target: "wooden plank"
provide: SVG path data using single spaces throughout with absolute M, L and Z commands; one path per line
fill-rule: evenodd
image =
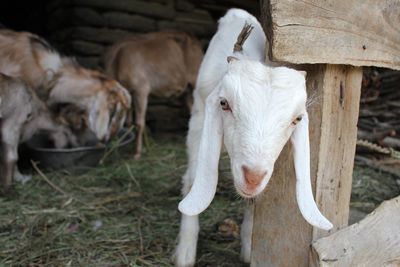
M 308 0 L 304 1 L 292 0 L 262 0 L 261 5 L 264 27 L 271 45 L 269 53 L 272 60 L 294 63 L 317 63 L 344 64 L 358 66 L 377 66 L 395 69 L 400 69 L 400 0 L 366 0 L 362 1 L 356 0 Z
M 175 21 L 161 20 L 157 22 L 157 26 L 159 30 L 177 30 L 192 34 L 198 37 L 206 37 L 208 38 L 212 36 L 212 35 L 215 31 L 216 25 L 211 23 L 190 23 L 182 21 Z
M 100 58 L 97 56 L 75 56 L 75 59 L 84 67 L 94 69 L 99 69 L 100 67 Z
M 347 266 L 362 266 L 366 267 L 385 266 L 400 266 L 400 196 L 391 200 L 383 202 L 378 208 L 361 221 L 337 232 L 327 237 L 320 239 L 313 244 L 313 259 L 312 266 L 326 266 L 332 267 Z
M 72 26 L 88 26 L 86 25 L 95 26 L 99 26 L 101 27 L 106 26 L 104 19 L 101 14 L 92 8 L 83 7 L 79 7 L 67 8 L 63 7 L 54 11 L 49 14 L 49 21 L 51 21 L 48 27 L 52 30 L 61 29 L 65 27 Z
M 73 40 L 69 42 L 69 47 L 73 50 L 75 54 L 79 55 L 88 56 L 101 56 L 104 52 L 106 46 L 97 43 L 84 41 L 80 40 Z
M 294 167 L 290 147 L 287 145 L 281 153 L 275 165 L 275 170 L 265 191 L 261 198 L 256 200 L 253 227 L 251 267 L 259 267 L 272 266 L 276 267 L 297 266 L 308 266 L 308 259 L 307 254 L 311 243 L 312 229 L 302 217 L 298 208 L 295 195 L 295 186 L 296 182 L 294 172 Z
M 357 127 L 362 76 L 362 68 L 358 67 L 327 65 L 325 73 L 324 86 L 327 90 L 323 92 L 322 117 L 320 132 L 319 152 L 317 147 L 312 147 L 313 151 L 318 151 L 317 166 L 316 197 L 316 201 L 322 213 L 330 219 L 335 228 L 333 232 L 340 229 L 348 224 L 352 177 L 357 135 Z M 313 239 L 315 240 L 329 233 L 315 228 L 313 230 Z
M 156 30 L 156 20 L 144 16 L 122 12 L 115 11 L 97 12 L 95 8 L 79 7 L 75 7 L 73 8 L 61 8 L 50 14 L 50 20 L 53 23 L 49 26 L 52 30 L 61 29 L 66 27 L 77 26 L 77 27 L 84 26 L 106 28 L 114 28 L 138 32 L 147 32 Z
M 72 27 L 68 28 L 55 32 L 51 37 L 51 39 L 56 40 L 61 42 L 65 42 L 65 40 L 79 40 L 97 43 L 102 44 L 111 44 L 118 40 L 119 40 L 127 36 L 131 36 L 133 33 L 129 31 L 117 29 L 102 28 L 90 27 Z
M 63 0 L 64 4 L 79 6 L 84 6 L 101 10 L 112 11 L 132 12 L 132 13 L 144 15 L 152 17 L 163 18 L 167 18 L 171 19 L 175 16 L 174 1 L 171 0 L 163 1 L 165 3 L 157 3 L 153 1 L 135 0 L 120 0 L 116 1 L 102 0 L 71 0 L 67 1 Z
M 309 95 L 313 100 L 308 109 L 310 119 L 311 181 L 316 193 L 316 201 L 321 211 L 334 225 L 333 232 L 347 225 L 351 186 L 351 180 L 357 128 L 358 111 L 362 73 L 361 69 L 352 67 L 327 65 L 308 65 L 307 86 Z M 251 266 L 309 266 L 309 261 L 308 257 L 312 240 L 329 233 L 314 229 L 303 219 L 299 211 L 295 197 L 295 177 L 290 146 L 284 149 L 275 165 L 275 171 L 265 192 L 255 203 L 255 213 L 253 230 L 252 257 Z

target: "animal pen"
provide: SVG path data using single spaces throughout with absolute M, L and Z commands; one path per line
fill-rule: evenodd
M 358 116 L 362 75 L 362 66 L 377 66 L 400 70 L 400 3 L 396 1 L 317 1 L 272 0 L 261 1 L 262 23 L 271 45 L 269 55 L 272 60 L 298 64 L 300 68 L 307 70 L 307 87 L 309 95 L 316 94 L 321 97 L 321 105 L 310 106 L 311 174 L 316 201 L 321 211 L 333 223 L 334 228 L 328 232 L 313 228 L 304 221 L 299 214 L 295 199 L 295 178 L 289 146 L 282 152 L 278 161 L 270 184 L 260 200 L 256 200 L 253 237 L 252 266 L 381 266 L 395 260 L 399 264 L 400 253 L 398 224 L 399 216 L 394 214 L 390 226 L 385 225 L 388 215 L 383 212 L 384 207 L 374 215 L 383 217 L 372 220 L 377 230 L 369 232 L 372 225 L 362 225 L 346 228 L 348 223 L 353 163 L 356 145 Z M 400 207 L 396 198 L 391 204 L 394 211 Z
M 86 67 L 99 68 L 104 49 L 115 41 L 136 32 L 176 29 L 193 33 L 205 48 L 216 29 L 216 17 L 223 14 L 228 7 L 238 6 L 261 15 L 260 21 L 270 43 L 269 58 L 290 67 L 307 72 L 307 94 L 318 103 L 308 106 L 310 144 L 311 182 L 316 202 L 321 212 L 335 226 L 327 231 L 314 228 L 302 218 L 296 199 L 296 181 L 291 145 L 287 144 L 275 164 L 273 175 L 262 195 L 255 200 L 252 242 L 251 266 L 340 266 L 400 266 L 400 197 L 387 201 L 361 222 L 348 226 L 354 161 L 356 147 L 363 66 L 373 66 L 400 70 L 400 1 L 396 0 L 306 0 L 217 1 L 167 0 L 144 1 L 140 0 L 60 0 L 49 3 L 49 38 L 60 50 L 76 56 L 77 61 Z M 178 228 L 179 181 L 186 163 L 183 136 L 175 133 L 186 131 L 189 113 L 180 99 L 167 100 L 152 98 L 150 104 L 147 122 L 153 132 L 168 132 L 167 136 L 155 141 L 151 138 L 146 143 L 147 151 L 141 161 L 133 161 L 133 154 L 128 154 L 132 159 L 100 165 L 86 174 L 75 176 L 67 172 L 44 174 L 34 165 L 39 174 L 37 182 L 17 186 L 18 190 L 9 197 L 0 196 L 0 206 L 4 211 L 14 215 L 0 221 L 0 240 L 14 239 L 12 245 L 0 244 L 0 264 L 14 266 L 171 266 L 170 256 Z M 218 241 L 222 240 L 224 211 L 236 220 L 242 219 L 234 213 L 242 208 L 237 200 L 226 196 L 235 193 L 224 184 L 229 179 L 227 158 L 223 155 L 219 169 L 223 177 L 221 199 L 205 216 L 207 241 L 200 243 L 197 254 L 199 266 L 238 266 L 239 257 L 231 251 L 238 249 L 237 225 L 228 220 L 229 238 L 234 239 L 232 245 L 218 247 Z M 32 227 L 25 225 L 24 218 L 34 216 Z M 79 233 L 92 242 L 79 240 L 73 235 Z M 35 249 L 38 243 L 44 246 L 31 255 L 26 251 Z M 28 241 L 23 239 L 30 235 L 40 241 Z M 15 263 L 12 254 L 22 255 Z M 30 197 L 29 190 L 37 190 L 35 195 Z M 223 254 L 216 260 L 209 255 Z M 51 196 L 48 200 L 43 197 L 47 194 Z M 160 120 L 159 114 L 166 116 Z M 20 200 L 12 202 L 13 197 Z

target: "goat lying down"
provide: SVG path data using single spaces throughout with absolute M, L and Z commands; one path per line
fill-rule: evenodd
M 116 81 L 107 77 L 100 72 L 86 69 L 80 66 L 72 59 L 60 56 L 45 40 L 36 35 L 26 32 L 15 32 L 10 30 L 0 29 L 0 72 L 13 77 L 19 77 L 27 83 L 50 107 L 54 105 L 69 103 L 74 105 L 86 111 L 89 127 L 99 140 L 105 141 L 112 137 L 123 125 L 131 104 L 131 99 L 128 91 L 124 88 Z
M 174 257 L 176 266 L 194 266 L 199 227 L 197 215 L 208 207 L 215 195 L 218 178 L 218 165 L 222 144 L 224 144 L 229 155 L 235 188 L 239 194 L 245 198 L 253 198 L 262 192 L 270 179 L 275 161 L 289 138 L 292 144 L 297 181 L 296 186 L 297 203 L 304 218 L 312 225 L 322 229 L 329 229 L 333 226 L 319 211 L 313 198 L 310 180 L 310 163 L 308 129 L 308 117 L 306 109 L 306 96 L 305 73 L 284 67 L 273 67 L 271 62 L 264 63 L 266 47 L 266 38 L 261 26 L 255 18 L 244 10 L 231 9 L 219 21 L 218 29 L 211 41 L 200 68 L 194 95 L 194 104 L 190 121 L 187 141 L 189 161 L 187 170 L 183 178 L 183 187 L 182 192 L 185 197 L 179 204 L 179 209 L 182 213 L 179 237 Z M 253 214 L 251 206 L 245 213 L 241 234 L 242 243 L 241 258 L 246 262 L 250 262 Z M 244 51 L 232 53 L 232 49 L 245 22 L 255 27 L 242 47 Z
M 149 94 L 166 98 L 176 95 L 181 95 L 188 86 L 194 87 L 196 80 L 198 71 L 203 55 L 202 47 L 199 41 L 182 32 L 155 32 L 126 38 L 116 43 L 109 48 L 104 57 L 104 62 L 106 73 L 117 80 L 131 92 L 135 111 L 135 125 L 137 129 L 137 133 L 135 157 L 139 158 L 142 151 L 142 138 L 145 125 L 145 118 Z
M 0 178 L 5 191 L 11 186 L 13 175 L 16 180 L 21 180 L 26 179 L 24 175 L 20 174 L 16 165 L 18 158 L 18 144 L 28 140 L 37 132 L 41 130 L 48 132 L 51 140 L 54 142 L 54 147 L 65 147 L 70 141 L 73 145 L 76 141 L 71 133 L 69 129 L 60 124 L 55 122 L 46 106 L 24 82 L 20 79 L 10 77 L 0 73 L 0 95 L 1 101 L 0 105 L 1 125 L 0 129 L 1 141 L 0 145 L 1 149 L 1 157 L 0 168 L 1 166 Z

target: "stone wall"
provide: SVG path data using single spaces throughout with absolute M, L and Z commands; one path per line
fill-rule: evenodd
M 216 29 L 216 22 L 219 17 L 224 14 L 229 7 L 242 7 L 254 13 L 258 13 L 258 1 L 219 1 L 205 0 L 201 1 L 189 0 L 155 0 L 151 1 L 141 0 L 55 0 L 48 5 L 48 29 L 51 41 L 64 53 L 75 56 L 79 62 L 88 67 L 96 68 L 100 66 L 99 59 L 106 47 L 124 36 L 140 33 L 170 29 L 182 30 L 199 38 L 205 47 Z
M 106 48 L 111 44 L 124 36 L 147 32 L 171 29 L 181 30 L 195 36 L 200 39 L 205 49 L 216 28 L 217 20 L 231 7 L 240 7 L 250 11 L 257 16 L 259 12 L 259 4 L 257 0 L 198 0 L 155 0 L 151 1 L 141 0 L 54 0 L 47 5 L 48 19 L 48 35 L 52 44 L 65 54 L 73 56 L 83 65 L 90 68 L 101 68 L 100 59 Z M 163 132 L 173 132 L 187 130 L 189 112 L 184 101 L 185 95 L 175 99 L 160 99 L 150 98 L 147 116 L 147 124 L 152 131 Z

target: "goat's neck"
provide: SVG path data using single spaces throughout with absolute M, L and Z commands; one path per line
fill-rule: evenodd
M 85 81 L 81 83 L 78 81 L 66 81 L 61 80 L 57 85 L 53 87 L 50 93 L 48 101 L 47 101 L 50 105 L 58 103 L 71 103 L 83 107 L 87 107 L 90 103 L 91 99 L 96 95 L 96 91 L 92 90 L 90 84 L 85 84 Z

